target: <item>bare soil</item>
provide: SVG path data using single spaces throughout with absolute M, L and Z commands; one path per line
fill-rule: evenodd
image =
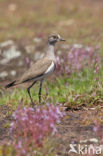
M 96 110 L 86 110 L 72 111 L 68 111 L 67 114 L 66 118 L 64 119 L 60 125 L 58 125 L 58 129 L 59 133 L 58 134 L 59 142 L 58 155 L 64 156 L 65 155 L 70 156 L 68 155 L 73 156 L 73 153 L 68 153 L 70 149 L 70 144 L 74 144 L 78 145 L 79 144 L 83 145 L 88 145 L 92 144 L 97 146 L 102 145 L 103 145 L 103 126 L 100 125 L 100 126 L 97 132 L 94 131 L 95 126 L 94 122 L 96 121 L 94 120 L 100 120 L 101 117 L 103 122 L 103 116 L 100 116 L 100 114 L 103 114 L 103 109 L 101 109 L 100 112 Z
M 11 120 L 11 116 L 8 115 L 9 107 L 5 105 L 1 106 L 0 107 L 0 142 L 1 144 L 3 140 L 4 141 L 6 138 L 7 140 L 10 139 L 9 129 L 9 125 L 12 119 Z
M 69 154 L 68 153 L 70 149 L 70 144 L 74 144 L 78 145 L 79 144 L 83 145 L 84 144 L 89 145 L 91 144 L 96 145 L 98 146 L 103 144 L 103 135 L 102 130 L 103 132 L 103 126 L 99 125 L 99 127 L 96 124 L 95 126 L 95 121 L 97 120 L 99 124 L 99 121 L 103 122 L 103 109 L 101 108 L 102 109 L 98 111 L 97 108 L 93 108 L 93 109 L 82 110 L 76 111 L 72 111 L 70 110 L 66 112 L 66 116 L 65 117 L 60 124 L 57 125 L 58 133 L 56 136 L 55 141 L 57 142 L 58 146 L 58 147 L 56 150 L 58 156 L 73 156 L 73 153 Z M 11 136 L 9 132 L 9 126 L 8 126 L 12 120 L 12 119 L 7 113 L 10 108 L 6 106 L 1 106 L 0 109 L 0 143 L 1 145 L 4 140 L 10 140 L 11 138 Z M 94 128 L 96 128 L 98 127 L 98 131 L 94 131 Z

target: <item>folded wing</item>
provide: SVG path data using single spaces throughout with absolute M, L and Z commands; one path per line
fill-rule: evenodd
M 43 75 L 47 70 L 51 64 L 52 62 L 53 61 L 46 58 L 43 58 L 34 63 L 28 71 L 24 73 L 22 77 L 21 77 L 19 81 L 18 79 L 19 82 L 17 83 L 21 83 L 29 81 Z

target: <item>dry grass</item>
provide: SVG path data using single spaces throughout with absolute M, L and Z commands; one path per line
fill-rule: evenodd
M 32 39 L 34 36 L 38 35 L 47 36 L 48 33 L 53 32 L 58 32 L 62 34 L 66 37 L 69 43 L 78 42 L 88 43 L 93 44 L 102 43 L 103 39 L 103 26 L 102 28 L 103 22 L 103 11 L 102 6 L 103 8 L 103 2 L 101 1 L 95 1 L 89 0 L 85 2 L 86 1 L 76 0 L 71 1 L 65 0 L 64 1 L 58 0 L 46 0 L 42 2 L 41 0 L 36 1 L 32 0 L 24 0 L 26 1 L 16 0 L 14 2 L 7 0 L 0 0 L 0 41 L 6 40 L 10 38 L 12 38 L 16 40 L 21 40 L 23 41 Z

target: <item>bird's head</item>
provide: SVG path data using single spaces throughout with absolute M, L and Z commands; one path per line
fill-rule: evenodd
M 58 34 L 51 34 L 50 36 L 49 34 L 48 42 L 49 44 L 54 45 L 55 45 L 56 42 L 61 41 L 65 41 L 65 39 L 61 38 L 62 37 Z

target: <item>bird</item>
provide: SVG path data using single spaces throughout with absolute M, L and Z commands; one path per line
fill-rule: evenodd
M 38 80 L 40 83 L 39 91 L 38 93 L 39 103 L 41 103 L 41 96 L 42 84 L 45 78 L 52 74 L 53 72 L 56 68 L 56 57 L 54 51 L 55 44 L 60 41 L 65 41 L 64 37 L 63 39 L 59 34 L 50 34 L 48 38 L 48 45 L 45 56 L 39 59 L 31 65 L 31 66 L 27 71 L 26 70 L 22 76 L 15 80 L 5 86 L 6 89 L 11 87 L 25 83 L 30 83 L 30 85 L 27 89 L 28 94 L 30 98 L 32 104 L 34 107 L 34 103 L 31 95 L 30 90 Z

